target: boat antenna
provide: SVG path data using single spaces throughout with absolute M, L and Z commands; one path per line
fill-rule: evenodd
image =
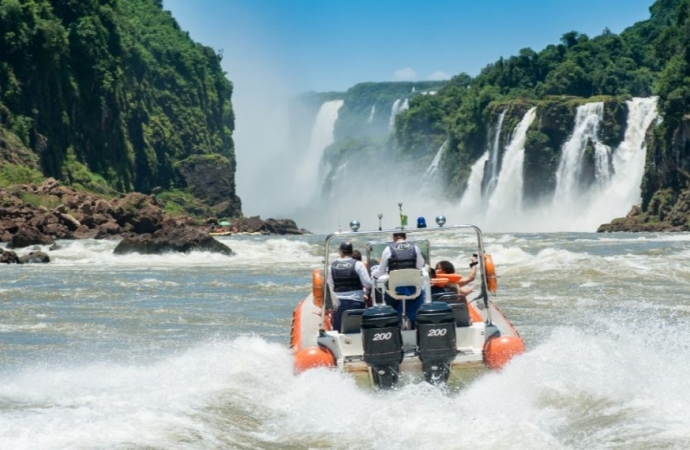
M 401 230 L 404 230 L 404 228 L 407 224 L 408 219 L 407 215 L 403 214 L 402 207 L 402 202 L 398 203 L 399 209 L 400 218 Z

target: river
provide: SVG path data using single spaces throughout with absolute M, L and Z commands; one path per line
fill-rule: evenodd
M 237 448 L 242 449 L 389 449 L 393 448 L 454 449 L 690 449 L 690 234 L 503 233 L 486 235 L 486 248 L 495 261 L 500 283 L 495 302 L 525 338 L 527 351 L 499 372 L 487 373 L 452 391 L 418 382 L 385 392 L 359 387 L 351 377 L 322 369 L 295 376 L 287 346 L 292 309 L 310 289 L 311 269 L 321 264 L 323 236 L 234 236 L 218 238 L 238 253 L 233 257 L 202 253 L 156 256 L 113 256 L 114 241 L 60 241 L 49 265 L 1 266 L 0 303 L 0 448 L 5 449 L 197 449 Z M 432 261 L 444 257 L 464 265 L 466 255 L 432 252 Z

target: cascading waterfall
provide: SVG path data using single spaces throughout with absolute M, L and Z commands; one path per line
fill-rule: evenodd
M 370 113 L 368 118 L 367 123 L 371 124 L 374 117 L 376 109 L 376 105 L 374 103 L 371 108 Z
M 448 142 L 447 139 L 439 148 L 434 158 L 431 163 L 422 177 L 422 186 L 425 187 L 432 185 L 436 175 L 440 161 L 447 146 Z
M 615 218 L 624 216 L 629 212 L 631 207 L 640 202 L 640 191 L 646 156 L 645 133 L 657 116 L 656 106 L 657 98 L 634 98 L 626 102 L 628 109 L 627 123 L 624 138 L 618 147 L 612 151 L 606 146 L 600 143 L 597 136 L 600 122 L 603 114 L 603 105 L 599 103 L 592 103 L 580 106 L 577 111 L 573 136 L 563 145 L 562 157 L 557 174 L 557 185 L 552 202 L 543 205 L 528 213 L 534 220 L 529 230 L 550 231 L 592 231 Z M 580 181 L 583 164 L 582 154 L 588 142 L 594 143 L 595 151 L 595 180 L 591 186 L 581 186 Z
M 531 107 L 524 116 L 514 131 L 510 142 L 504 152 L 502 167 L 496 183 L 496 187 L 490 197 L 487 214 L 487 220 L 490 224 L 502 220 L 506 217 L 512 217 L 521 212 L 523 188 L 523 171 L 524 153 L 528 130 L 536 117 L 536 107 Z
M 403 99 L 397 99 L 393 104 L 391 110 L 391 115 L 389 121 L 389 129 L 393 129 L 395 125 L 395 117 L 400 113 L 404 111 L 409 108 L 409 102 L 407 98 Z
M 296 198 L 302 199 L 302 203 L 296 206 L 304 206 L 320 195 L 320 190 L 323 183 L 324 174 L 325 170 L 322 166 L 322 157 L 324 149 L 334 142 L 333 134 L 335 122 L 337 119 L 339 110 L 343 104 L 344 100 L 332 100 L 322 104 L 316 118 L 314 126 L 312 130 L 310 144 L 300 163 L 296 165 L 295 184 L 293 187 L 298 196 Z
M 481 212 L 483 208 L 482 197 L 482 191 L 481 187 L 484 174 L 484 168 L 489 158 L 489 151 L 485 151 L 483 155 L 472 165 L 471 170 L 466 189 L 462 197 L 459 208 L 462 212 L 463 216 L 476 220 L 476 218 Z
M 610 161 L 606 162 L 607 167 L 612 167 L 613 171 L 606 177 L 605 182 L 598 182 L 594 191 L 593 200 L 587 211 L 583 228 L 590 224 L 597 226 L 614 218 L 625 216 L 633 205 L 639 203 L 641 194 L 641 184 L 643 176 L 646 156 L 645 134 L 650 125 L 657 117 L 657 97 L 649 98 L 634 98 L 626 102 L 629 111 L 626 130 L 623 140 L 613 153 Z
M 347 172 L 348 160 L 346 162 L 340 165 L 333 171 L 333 175 L 330 178 L 330 186 L 328 182 L 323 185 L 325 197 L 332 199 L 338 191 L 337 188 L 340 184 L 345 185 L 345 181 L 347 176 Z
M 578 201 L 584 193 L 580 183 L 583 166 L 583 161 L 588 142 L 594 143 L 597 175 L 604 181 L 609 177 L 609 162 L 610 149 L 599 141 L 599 129 L 603 116 L 604 102 L 595 102 L 582 105 L 577 108 L 573 133 L 564 145 L 560 162 L 556 175 L 556 187 L 554 198 L 555 204 L 568 204 Z
M 490 176 L 486 191 L 489 196 L 494 191 L 498 177 L 498 164 L 500 157 L 499 151 L 500 149 L 500 138 L 504 119 L 507 112 L 506 108 L 499 116 L 495 130 L 489 157 Z
M 603 102 L 590 103 L 578 107 L 572 134 L 562 147 L 560 164 L 557 170 L 557 186 L 552 200 L 539 205 L 528 208 L 522 204 L 524 152 L 527 130 L 536 116 L 534 108 L 527 113 L 513 133 L 510 143 L 505 149 L 493 194 L 481 190 L 482 178 L 491 176 L 492 155 L 498 153 L 496 132 L 493 136 L 492 147 L 473 164 L 466 190 L 459 205 L 461 214 L 492 231 L 594 231 L 600 225 L 627 214 L 632 206 L 640 201 L 640 187 L 643 175 L 646 155 L 645 133 L 658 115 L 656 108 L 657 98 L 634 98 L 626 102 L 628 109 L 627 125 L 623 141 L 613 150 L 600 142 L 598 134 L 603 114 Z M 590 184 L 582 182 L 585 150 L 589 144 L 594 147 L 594 178 Z M 488 170 L 482 170 L 488 161 Z

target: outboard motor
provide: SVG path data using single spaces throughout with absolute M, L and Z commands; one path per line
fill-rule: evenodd
M 417 339 L 419 354 L 426 382 L 435 383 L 447 382 L 450 374 L 450 365 L 456 356 L 457 352 L 455 320 L 452 308 L 448 304 L 441 302 L 433 302 L 420 305 L 416 318 Z
M 389 388 L 397 383 L 399 366 L 403 359 L 401 326 L 397 311 L 389 305 L 383 305 L 366 309 L 363 313 L 361 325 L 364 354 L 364 360 L 371 369 L 374 382 L 378 387 Z

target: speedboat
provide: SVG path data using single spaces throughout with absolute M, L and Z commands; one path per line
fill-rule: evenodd
M 294 354 L 294 369 L 296 374 L 318 367 L 326 367 L 357 376 L 368 384 L 382 388 L 390 388 L 405 380 L 425 380 L 433 384 L 447 383 L 450 377 L 462 378 L 463 373 L 476 373 L 486 369 L 499 369 L 525 350 L 524 342 L 515 328 L 488 296 L 496 294 L 497 280 L 492 257 L 485 252 L 482 233 L 478 227 L 471 225 L 443 226 L 446 218 L 438 217 L 439 228 L 405 229 L 407 240 L 418 246 L 426 263 L 423 269 L 405 269 L 393 270 L 373 281 L 372 304 L 366 308 L 344 311 L 340 329 L 333 329 L 330 319 L 333 307 L 328 294 L 329 288 L 323 280 L 335 255 L 330 252 L 343 240 L 351 241 L 366 250 L 366 260 L 370 266 L 375 263 L 395 232 L 400 232 L 401 228 L 364 232 L 358 230 L 359 223 L 349 231 L 326 236 L 324 267 L 312 270 L 312 292 L 300 301 L 293 312 L 290 345 Z M 478 264 L 473 291 L 466 296 L 451 292 L 432 293 L 432 287 L 456 281 L 458 276 L 453 274 L 430 277 L 431 240 L 438 242 L 439 253 L 443 254 L 460 249 L 476 255 Z M 405 305 L 421 295 L 423 300 L 412 323 Z M 402 312 L 384 303 L 385 298 L 397 300 L 402 307 Z

